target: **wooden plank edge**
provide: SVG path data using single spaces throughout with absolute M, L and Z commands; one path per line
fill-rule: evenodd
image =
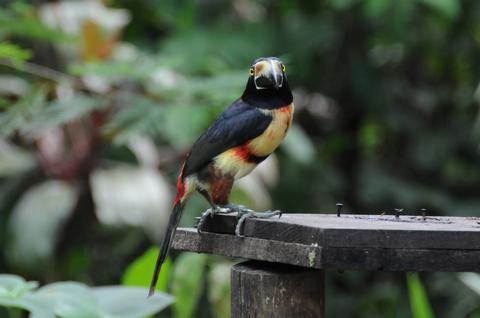
M 198 234 L 196 229 L 186 228 L 178 228 L 175 234 L 172 247 L 177 250 L 189 251 L 199 253 L 206 253 L 232 257 L 236 257 L 270 262 L 287 264 L 304 267 L 320 269 L 322 264 L 321 257 L 321 247 L 315 244 L 309 246 L 296 243 L 291 243 L 246 237 L 238 237 L 233 235 L 205 232 Z
M 386 271 L 436 271 L 455 272 L 480 271 L 480 251 L 476 250 L 428 249 L 378 248 L 322 247 L 314 244 L 308 245 L 247 237 L 237 237 L 233 235 L 204 232 L 200 236 L 195 229 L 187 228 L 179 228 L 176 232 L 173 244 L 174 249 L 199 253 L 205 253 L 271 262 L 287 264 L 309 268 L 343 270 Z

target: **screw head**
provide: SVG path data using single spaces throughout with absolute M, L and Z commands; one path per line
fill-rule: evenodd
M 343 208 L 343 204 L 341 203 L 336 203 L 337 211 L 337 217 L 340 217 L 341 209 Z
M 401 215 L 404 209 L 402 208 L 396 208 L 395 211 L 395 217 L 398 218 L 400 217 L 400 213 Z

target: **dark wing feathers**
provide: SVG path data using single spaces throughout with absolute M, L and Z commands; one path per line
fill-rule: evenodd
M 223 112 L 217 120 L 210 126 L 208 130 L 199 137 L 192 147 L 192 149 L 188 155 L 183 172 L 183 176 L 185 177 L 193 173 L 197 172 L 205 166 L 217 155 L 231 148 L 245 144 L 250 140 L 262 134 L 267 128 L 272 120 L 272 117 L 261 112 L 257 108 L 246 103 L 239 99 Z

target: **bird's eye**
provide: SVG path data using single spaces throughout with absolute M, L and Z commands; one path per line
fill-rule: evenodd
M 285 64 L 284 66 L 282 63 L 282 71 L 285 72 L 286 70 Z
M 254 68 L 250 68 L 249 73 L 249 75 L 253 76 L 254 74 Z

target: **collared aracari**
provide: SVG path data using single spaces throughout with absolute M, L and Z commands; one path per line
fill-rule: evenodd
M 168 254 L 175 231 L 179 223 L 184 205 L 189 197 L 196 191 L 205 197 L 212 207 L 209 213 L 232 211 L 242 212 L 242 209 L 254 215 L 253 210 L 235 207 L 229 204 L 229 197 L 234 181 L 248 174 L 277 148 L 286 135 L 291 124 L 294 111 L 293 96 L 287 80 L 284 64 L 276 57 L 256 59 L 251 66 L 246 87 L 242 96 L 227 108 L 219 117 L 197 140 L 188 154 L 179 175 L 177 185 L 177 192 L 167 229 L 165 233 L 151 283 L 149 295 L 154 293 L 160 269 Z M 205 213 L 199 223 L 199 231 L 202 223 Z

